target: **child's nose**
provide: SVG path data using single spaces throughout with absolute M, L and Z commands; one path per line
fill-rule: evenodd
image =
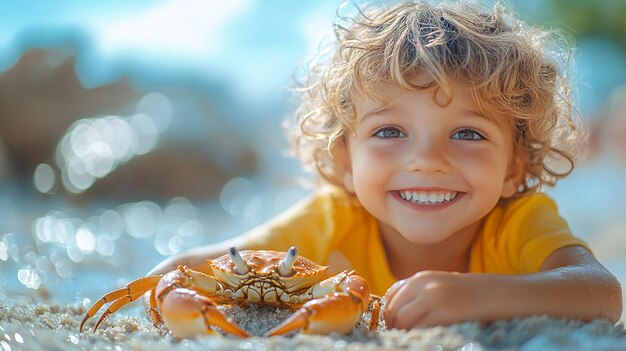
M 451 164 L 448 158 L 448 154 L 445 146 L 431 141 L 421 141 L 414 146 L 407 157 L 406 167 L 407 171 L 412 172 L 439 173 L 445 173 L 449 172 L 451 168 Z

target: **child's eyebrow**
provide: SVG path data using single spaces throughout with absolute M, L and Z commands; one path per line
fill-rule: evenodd
M 357 121 L 362 122 L 367 119 L 374 116 L 384 114 L 392 110 L 391 106 L 386 105 L 382 105 L 384 106 L 379 106 L 370 110 L 362 115 Z
M 467 110 L 462 110 L 463 114 L 469 117 L 477 118 L 484 121 L 497 127 L 499 127 L 501 122 L 496 116 L 490 115 L 486 115 L 473 110 L 469 110 L 465 109 Z
M 465 109 L 460 111 L 463 115 L 472 118 L 476 118 L 484 121 L 495 126 L 495 127 L 499 127 L 500 123 L 499 119 L 491 115 L 487 116 L 474 110 Z M 359 119 L 358 117 L 358 122 L 362 122 L 372 117 L 376 116 L 383 115 L 393 110 L 392 106 L 386 105 L 376 107 L 363 114 Z

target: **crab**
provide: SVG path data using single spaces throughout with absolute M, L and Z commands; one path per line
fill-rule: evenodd
M 90 307 L 80 325 L 81 333 L 87 320 L 94 316 L 106 303 L 111 303 L 96 323 L 94 330 L 110 315 L 129 303 L 149 292 L 149 314 L 155 326 L 163 324 L 176 338 L 188 338 L 203 334 L 216 334 L 216 327 L 226 333 L 241 337 L 250 337 L 249 333 L 240 327 L 218 308 L 219 305 L 229 305 L 262 304 L 288 308 L 295 312 L 277 326 L 266 332 L 265 336 L 282 335 L 298 329 L 308 334 L 346 333 L 353 329 L 365 311 L 372 310 L 368 329 L 375 330 L 381 309 L 376 296 L 370 294 L 367 282 L 354 271 L 344 271 L 328 278 L 327 268 L 298 255 L 297 249 L 293 246 L 286 252 L 263 250 L 244 250 L 240 252 L 234 247 L 230 247 L 228 254 L 207 261 L 208 267 L 202 271 L 195 271 L 183 265 L 163 275 L 147 276 L 130 282 L 126 287 L 107 293 Z

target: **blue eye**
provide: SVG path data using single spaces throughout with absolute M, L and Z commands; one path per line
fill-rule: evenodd
M 378 129 L 374 135 L 374 136 L 385 139 L 390 138 L 399 138 L 406 137 L 406 134 L 397 128 L 393 127 L 384 127 L 379 129 Z
M 485 138 L 479 133 L 471 129 L 464 129 L 455 133 L 452 137 L 453 139 L 466 140 L 484 140 Z

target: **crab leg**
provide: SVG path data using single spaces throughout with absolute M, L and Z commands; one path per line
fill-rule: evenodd
M 371 315 L 369 324 L 368 328 L 371 332 L 377 329 L 379 324 L 381 308 L 381 298 L 375 295 L 371 295 L 370 300 L 368 307 L 368 311 L 371 311 Z
M 105 303 L 113 302 L 113 304 L 106 309 L 94 327 L 94 332 L 102 322 L 111 314 L 130 302 L 135 300 L 149 290 L 153 289 L 158 283 L 162 276 L 160 275 L 155 275 L 138 279 L 131 282 L 125 287 L 108 293 L 92 305 L 81 322 L 79 330 L 82 332 L 83 327 L 86 321 L 97 313 Z
M 147 313 L 148 311 L 150 315 L 153 322 L 153 325 L 158 328 L 161 323 L 162 325 L 163 321 L 158 311 L 156 299 L 156 294 L 155 289 L 152 289 L 149 294 L 149 303 Z
M 302 327 L 302 333 L 313 334 L 328 334 L 332 332 L 346 333 L 354 327 L 367 307 L 369 300 L 369 289 L 365 280 L 353 272 L 344 272 L 336 277 L 332 277 L 313 287 L 311 291 L 334 289 L 335 291 L 329 291 L 322 297 L 309 301 L 286 320 L 265 334 L 267 336 L 281 335 Z

